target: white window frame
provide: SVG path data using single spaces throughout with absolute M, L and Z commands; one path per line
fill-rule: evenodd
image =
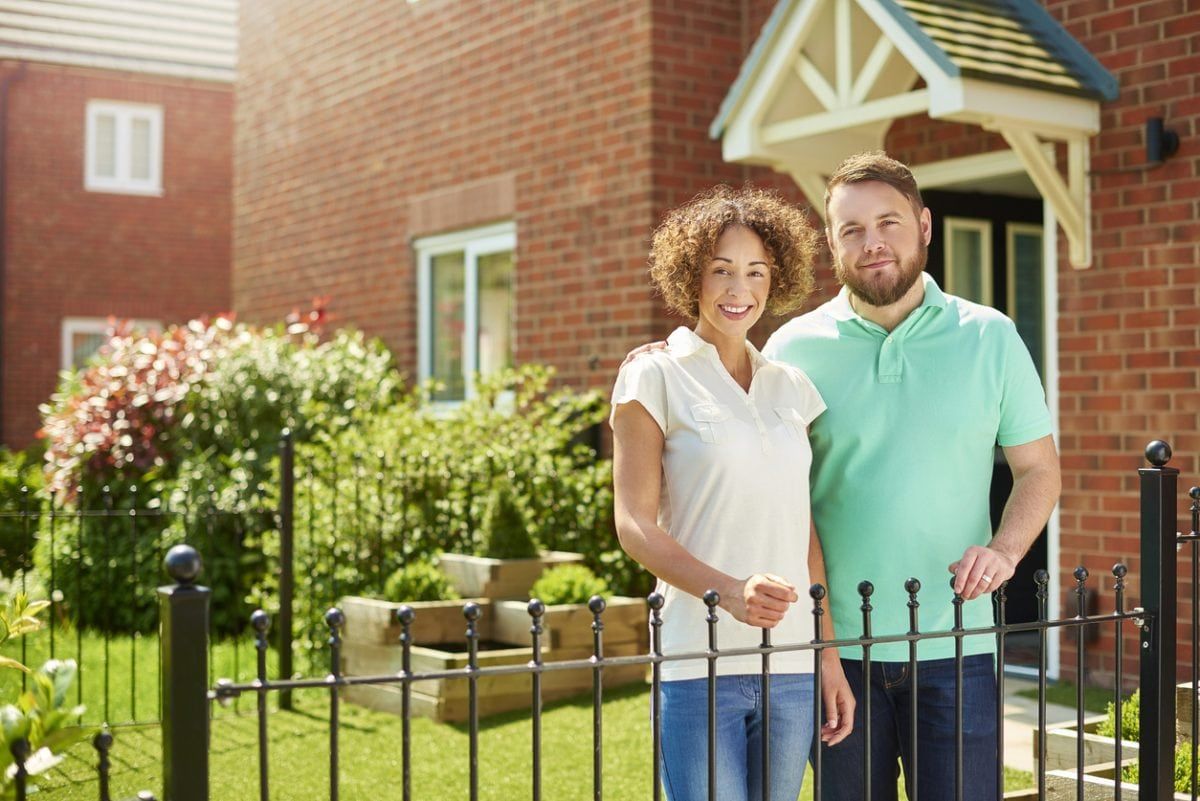
M 432 377 L 432 343 L 430 333 L 432 321 L 431 297 L 432 287 L 432 261 L 435 256 L 458 252 L 464 253 L 464 340 L 462 344 L 465 400 L 475 395 L 474 378 L 478 370 L 477 338 L 478 334 L 478 263 L 481 256 L 504 252 L 516 253 L 516 226 L 512 221 L 497 224 L 417 239 L 412 243 L 417 257 L 418 306 L 418 377 L 422 382 Z M 439 401 L 437 405 L 452 406 L 461 401 Z
M 154 196 L 162 196 L 163 112 L 162 106 L 102 100 L 89 100 L 86 109 L 85 164 L 84 184 L 86 191 Z M 115 176 L 101 176 L 96 174 L 95 154 L 96 120 L 100 114 L 111 115 L 115 118 Z M 150 126 L 149 178 L 135 180 L 131 175 L 131 123 L 136 119 L 148 121 Z
M 992 222 L 986 219 L 958 217 L 945 217 L 943 221 L 944 233 L 944 256 L 946 292 L 962 296 L 961 292 L 954 286 L 953 269 L 954 260 L 953 245 L 953 234 L 957 231 L 961 230 L 978 232 L 981 236 L 981 250 L 982 260 L 980 277 L 982 294 L 978 300 L 982 305 L 993 306 Z
M 62 319 L 61 330 L 61 365 L 63 370 L 73 370 L 77 368 L 73 360 L 72 338 L 77 334 L 108 335 L 116 325 L 110 317 L 67 317 Z M 132 321 L 132 329 L 139 333 L 160 332 L 164 329 L 160 320 L 136 319 Z

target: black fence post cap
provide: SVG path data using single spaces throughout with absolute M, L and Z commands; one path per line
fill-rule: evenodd
M 1168 463 L 1172 455 L 1172 450 L 1170 446 L 1167 442 L 1160 440 L 1153 440 L 1145 447 L 1145 456 L 1150 463 L 1157 467 L 1163 467 Z
M 179 544 L 172 547 L 167 553 L 164 559 L 164 566 L 168 575 L 180 585 L 192 585 L 199 576 L 202 568 L 202 561 L 198 552 L 188 544 Z

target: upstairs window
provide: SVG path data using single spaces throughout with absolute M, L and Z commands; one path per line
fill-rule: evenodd
M 158 106 L 93 100 L 87 103 L 85 171 L 85 188 L 89 191 L 151 195 L 162 195 L 162 155 L 163 123 L 162 108 Z
M 441 386 L 433 395 L 435 401 L 457 403 L 473 393 L 473 376 L 478 373 L 486 375 L 512 365 L 515 229 L 511 222 L 497 225 L 417 240 L 415 244 L 418 268 L 418 372 L 421 379 L 435 378 Z

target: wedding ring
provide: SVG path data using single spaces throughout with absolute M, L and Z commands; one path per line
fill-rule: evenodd
M 992 581 L 992 577 L 986 574 L 982 576 L 982 578 L 985 582 L 989 583 Z

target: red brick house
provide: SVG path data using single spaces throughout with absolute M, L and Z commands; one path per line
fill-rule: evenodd
M 1055 416 L 1065 475 L 1063 500 L 1028 568 L 1050 565 L 1056 604 L 1078 563 L 1092 569 L 1100 609 L 1112 603 L 1110 568 L 1118 558 L 1137 566 L 1136 472 L 1145 442 L 1156 437 L 1173 442 L 1186 481 L 1200 473 L 1197 206 L 1200 193 L 1196 137 L 1200 107 L 1200 3 L 1192 0 L 637 0 L 490 3 L 419 0 L 351 4 L 260 0 L 242 11 L 235 139 L 233 300 L 242 314 L 272 320 L 317 294 L 331 296 L 336 315 L 386 339 L 411 375 L 444 379 L 450 402 L 470 391 L 470 373 L 517 360 L 555 363 L 566 384 L 607 388 L 625 351 L 675 326 L 646 288 L 645 255 L 649 233 L 663 211 L 716 182 L 769 184 L 818 209 L 823 176 L 848 153 L 880 146 L 914 166 L 936 218 L 929 270 L 951 291 L 997 306 L 1015 318 L 1041 369 Z M 1098 676 L 1112 670 L 1111 648 L 1099 647 L 1091 663 Z M 826 268 L 818 303 L 835 289 Z M 1054 644 L 1052 669 L 1071 664 Z
M 0 262 L 0 443 L 13 447 L 28 445 L 39 426 L 37 406 L 50 396 L 60 369 L 80 364 L 99 346 L 111 316 L 153 328 L 230 308 L 230 209 L 232 189 L 232 96 L 236 46 L 237 0 L 183 0 L 143 3 L 60 0 L 52 4 L 0 3 L 0 141 L 3 145 L 0 192 L 4 220 Z

